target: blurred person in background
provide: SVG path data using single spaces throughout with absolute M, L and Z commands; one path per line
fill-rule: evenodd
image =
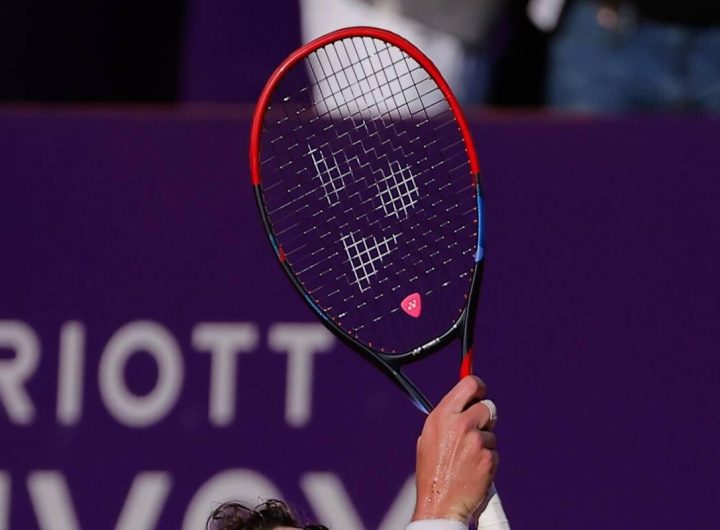
M 556 32 L 551 44 L 547 76 L 547 98 L 550 106 L 561 109 L 612 113 L 666 111 L 720 111 L 720 0 L 685 0 L 680 2 L 662 0 L 531 0 L 528 6 L 529 17 L 542 29 Z
M 176 0 L 107 2 L 70 0 L 61 2 L 46 0 L 22 0 L 0 3 L 0 100 L 63 102 L 91 101 L 154 102 L 176 101 L 178 94 L 178 81 L 181 65 L 182 30 L 185 16 L 185 2 Z
M 492 36 L 507 7 L 508 0 L 301 0 L 302 39 L 306 42 L 331 31 L 348 26 L 376 26 L 398 33 L 421 49 L 436 65 L 450 85 L 459 101 L 466 104 L 481 104 L 486 102 L 491 83 L 492 57 L 490 50 Z

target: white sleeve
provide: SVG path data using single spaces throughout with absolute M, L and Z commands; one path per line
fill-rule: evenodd
M 468 525 L 453 519 L 434 519 L 430 520 L 423 520 L 411 522 L 406 528 L 406 530 L 468 530 Z
M 477 523 L 477 530 L 510 530 L 510 525 L 501 503 L 500 498 L 493 483 L 487 493 L 488 494 L 481 509 L 481 513 Z

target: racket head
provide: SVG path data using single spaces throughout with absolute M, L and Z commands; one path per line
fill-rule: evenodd
M 478 160 L 464 116 L 450 88 L 430 60 L 408 41 L 393 33 L 376 28 L 358 27 L 339 30 L 314 40 L 290 55 L 273 73 L 259 99 L 253 121 L 250 148 L 251 175 L 261 216 L 276 256 L 296 289 L 331 331 L 356 350 L 394 366 L 434 353 L 455 337 L 472 312 L 484 256 L 482 206 Z

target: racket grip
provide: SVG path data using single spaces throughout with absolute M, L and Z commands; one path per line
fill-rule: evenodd
M 492 530 L 511 530 L 509 522 L 505 513 L 499 496 L 493 482 L 490 487 L 482 504 L 478 511 L 477 529 Z M 473 349 L 471 346 L 463 356 L 460 368 L 460 380 L 472 373 Z
M 506 515 L 503 509 L 501 501 L 493 482 L 490 487 L 483 503 L 479 510 L 480 514 L 477 521 L 477 529 L 490 530 L 510 530 L 510 525 Z

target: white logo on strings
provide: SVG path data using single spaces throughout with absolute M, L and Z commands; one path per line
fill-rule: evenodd
M 403 166 L 399 161 L 390 161 L 386 170 L 380 170 L 381 177 L 375 184 L 378 191 L 377 196 L 386 217 L 394 217 L 399 220 L 408 218 L 409 210 L 414 208 L 419 199 L 419 191 L 415 177 L 409 165 Z M 371 288 L 370 279 L 378 273 L 378 264 L 396 248 L 397 234 L 379 241 L 373 235 L 356 240 L 354 232 L 341 238 L 355 279 L 354 283 L 364 292 Z M 330 206 L 339 205 L 341 201 L 340 192 L 346 188 L 346 177 L 351 176 L 350 162 L 354 161 L 360 166 L 358 156 L 345 160 L 345 171 L 341 170 L 339 162 L 332 153 L 327 158 L 322 150 L 308 146 L 308 151 L 316 172 L 316 177 L 320 182 L 324 198 Z
M 378 242 L 374 236 L 366 237 L 356 240 L 352 232 L 341 239 L 350 263 L 352 271 L 355 277 L 355 282 L 363 293 L 370 288 L 370 284 L 369 279 L 377 273 L 377 264 L 394 249 L 389 243 L 396 243 L 397 237 L 395 235 Z
M 419 191 L 415 181 L 415 177 L 408 166 L 403 167 L 398 161 L 389 163 L 389 174 L 383 173 L 383 178 L 376 183 L 379 192 L 378 196 L 381 202 L 386 217 L 394 216 L 398 219 L 402 219 L 407 218 L 409 209 L 413 208 L 417 202 L 419 197 Z
M 357 160 L 357 156 L 346 161 L 346 170 L 342 172 L 336 159 L 331 153 L 330 160 L 326 159 L 321 150 L 317 149 L 309 148 L 308 154 L 311 156 L 316 172 L 324 193 L 324 197 L 330 206 L 334 206 L 340 203 L 340 197 L 339 192 L 345 188 L 345 179 L 351 172 L 349 163 L 353 160 Z

